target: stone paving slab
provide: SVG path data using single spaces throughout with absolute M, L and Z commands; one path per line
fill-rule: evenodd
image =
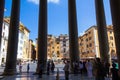
M 44 74 L 42 78 L 38 78 L 38 75 L 33 75 L 36 70 L 36 65 L 37 67 L 36 63 L 30 63 L 30 73 L 28 73 L 30 74 L 26 73 L 27 69 L 26 70 L 27 66 L 25 63 L 23 66 L 22 72 L 23 73 L 12 76 L 7 76 L 3 77 L 5 76 L 0 76 L 0 80 L 56 80 L 56 76 L 57 74 L 56 73 L 58 67 L 59 69 L 59 77 L 60 75 L 59 80 L 65 80 L 63 68 L 64 64 L 60 64 L 56 65 L 55 72 L 53 75 L 51 72 L 49 76 Z M 91 78 L 86 77 L 88 76 L 86 75 L 81 76 L 79 73 L 77 76 L 72 74 L 70 74 L 69 79 L 70 80 L 95 80 L 94 77 L 90 79 Z M 0 73 L 1 75 L 4 70 L 4 67 L 0 67 Z M 17 67 L 17 71 L 19 72 L 18 65 Z M 112 80 L 110 79 L 105 79 L 108 80 Z
M 37 75 L 33 75 L 33 73 L 28 73 L 30 74 L 25 73 L 21 73 L 23 74 L 20 74 L 12 76 L 6 76 L 2 79 L 0 79 L 1 80 L 56 80 L 56 74 L 57 73 L 48 75 L 44 74 L 41 79 L 40 77 L 39 79 L 39 76 Z M 70 74 L 69 79 L 70 80 L 95 80 L 94 77 L 90 78 L 89 78 L 86 76 L 82 76 L 78 74 L 77 76 L 72 74 Z M 59 80 L 66 80 L 64 79 L 64 75 L 65 74 L 61 73 L 60 73 L 59 77 L 60 75 Z M 104 79 L 107 80 L 113 80 L 111 78 L 109 79 Z
M 56 80 L 56 73 L 54 74 L 47 75 L 43 75 L 42 78 L 39 78 L 38 75 L 33 75 L 33 73 L 28 73 L 30 74 L 24 73 L 21 74 L 12 76 L 6 76 L 2 79 L 0 79 L 1 80 Z M 90 79 L 84 76 L 81 77 L 80 75 L 75 76 L 71 74 L 69 77 L 69 80 L 94 80 L 94 78 L 92 78 Z M 64 77 L 64 73 L 61 72 L 59 75 L 59 77 L 60 75 L 59 80 L 65 80 Z

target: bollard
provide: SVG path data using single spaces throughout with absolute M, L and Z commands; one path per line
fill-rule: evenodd
M 57 68 L 56 80 L 59 80 L 59 69 Z

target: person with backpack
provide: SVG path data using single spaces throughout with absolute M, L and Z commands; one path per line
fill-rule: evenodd
M 118 69 L 116 69 L 116 64 L 114 63 L 112 63 L 111 74 L 112 72 L 112 80 L 120 80 L 119 76 L 118 75 Z

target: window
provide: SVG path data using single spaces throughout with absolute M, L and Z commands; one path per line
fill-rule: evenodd
M 24 34 L 21 32 L 21 37 L 19 38 L 23 39 L 24 38 Z
M 63 52 L 65 53 L 66 51 L 65 47 Z
M 52 40 L 51 43 L 52 44 L 53 44 Z
M 91 34 L 91 32 L 88 33 Z
M 88 41 L 88 39 L 85 40 Z
M 63 43 L 67 42 L 65 41 L 64 39 Z
M 86 52 L 89 53 L 89 51 Z
M 4 53 L 4 48 L 3 51 Z
M 22 47 L 20 47 L 20 50 L 22 50 Z
M 113 38 L 114 37 L 110 36 L 110 40 L 113 40 Z
M 3 31 L 3 38 L 5 34 Z
M 91 40 L 91 37 L 89 37 L 89 40 Z
M 90 42 L 89 46 L 92 47 L 92 44 Z
M 66 44 L 63 44 L 63 46 L 66 46 Z
M 111 45 L 113 46 L 113 42 Z
M 80 43 L 80 46 L 82 46 L 82 43 Z
M 88 44 L 87 47 L 88 49 Z
M 83 39 L 80 40 L 83 41 Z
M 112 31 L 110 31 L 110 34 L 112 34 Z
M 58 54 L 61 52 L 57 51 L 57 55 Z
M 51 52 L 54 53 L 54 51 Z
M 5 23 L 4 25 L 4 31 L 5 29 Z
M 4 41 L 4 46 L 5 44 L 5 39 Z
M 24 43 L 22 42 L 24 41 L 20 40 L 20 44 Z

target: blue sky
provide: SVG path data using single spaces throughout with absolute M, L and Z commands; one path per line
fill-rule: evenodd
M 56 36 L 60 35 L 61 34 L 68 34 L 68 0 L 48 0 L 48 34 L 52 34 Z M 31 39 L 35 40 L 33 39 L 37 38 L 38 32 L 38 20 L 39 0 L 21 0 L 20 18 L 20 21 L 31 31 L 30 34 L 30 39 Z M 96 24 L 95 9 L 94 0 L 76 0 L 77 12 L 77 18 L 78 22 L 77 20 L 78 26 L 78 33 L 79 35 L 85 31 L 87 29 L 93 25 L 97 25 Z M 104 1 L 104 5 L 105 9 L 106 19 L 107 25 L 113 24 L 111 22 L 111 17 L 109 4 L 109 0 L 102 0 Z M 5 7 L 7 10 L 5 12 L 4 16 L 10 16 L 11 10 L 11 1 L 13 0 L 6 0 Z

